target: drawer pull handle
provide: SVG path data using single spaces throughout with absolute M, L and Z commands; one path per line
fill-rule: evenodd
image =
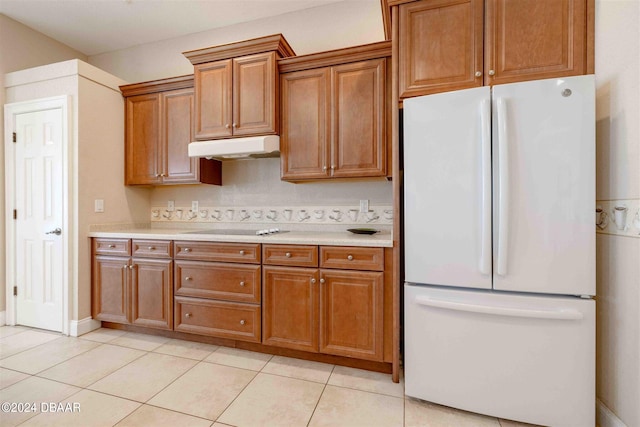
M 110 248 L 114 248 L 117 246 L 113 244 L 109 244 L 108 247 Z
M 245 325 L 245 323 L 246 323 L 244 319 L 242 320 L 240 320 L 240 325 Z
M 245 251 L 244 250 L 240 250 L 239 253 L 242 257 L 243 256 L 245 255 Z
M 193 316 L 192 313 L 187 313 L 186 312 L 185 317 L 189 318 Z
M 351 261 L 352 261 L 354 257 L 352 256 L 354 255 L 349 254 L 347 257 L 348 260 Z
M 325 279 L 323 278 L 321 278 L 320 281 L 321 284 L 324 284 L 325 283 Z
M 245 282 L 243 281 L 241 281 L 240 284 L 241 287 L 244 287 L 245 286 Z
M 182 250 L 185 252 L 191 252 L 191 248 L 186 247 Z
M 185 279 L 185 281 L 191 281 L 192 279 L 192 277 L 188 276 L 186 276 Z
M 311 278 L 310 280 L 311 284 L 315 284 L 316 283 L 316 279 L 315 278 Z
M 148 250 L 151 251 L 155 250 L 155 247 L 151 246 L 150 247 L 149 245 Z
M 291 254 L 292 253 L 288 252 L 284 255 L 288 258 L 291 258 Z

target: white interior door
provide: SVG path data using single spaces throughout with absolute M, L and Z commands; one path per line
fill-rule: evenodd
M 64 297 L 63 284 L 63 188 L 63 154 L 64 116 L 62 107 L 20 113 L 13 116 L 16 139 L 14 146 L 14 168 L 15 210 L 15 284 L 17 288 L 16 305 L 16 324 L 63 332 Z

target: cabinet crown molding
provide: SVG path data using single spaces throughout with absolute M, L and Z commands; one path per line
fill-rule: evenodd
M 194 74 L 187 75 L 138 83 L 119 86 L 120 90 L 125 97 L 146 94 L 161 92 L 178 89 L 192 88 L 194 85 Z
M 278 69 L 280 73 L 283 73 L 343 64 L 385 57 L 390 57 L 392 53 L 391 41 L 384 41 L 374 43 L 322 52 L 281 59 L 278 60 Z
M 189 59 L 193 65 L 227 59 L 236 57 L 275 51 L 281 57 L 295 56 L 295 52 L 286 40 L 282 34 L 275 34 L 273 35 L 247 40 L 183 52 L 183 55 Z

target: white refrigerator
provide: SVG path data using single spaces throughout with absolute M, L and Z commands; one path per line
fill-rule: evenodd
M 496 417 L 549 426 L 591 427 L 595 425 L 595 246 L 594 215 L 595 191 L 595 83 L 592 75 L 483 87 L 404 100 L 403 133 L 404 181 L 404 249 L 405 265 L 404 310 L 404 361 L 406 394 L 423 400 Z

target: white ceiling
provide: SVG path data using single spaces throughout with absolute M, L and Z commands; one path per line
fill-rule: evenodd
M 358 0 L 0 0 L 0 13 L 65 44 L 89 56 L 126 48 L 133 46 L 199 32 L 206 30 L 283 14 L 294 11 L 321 6 L 342 1 L 360 1 Z

